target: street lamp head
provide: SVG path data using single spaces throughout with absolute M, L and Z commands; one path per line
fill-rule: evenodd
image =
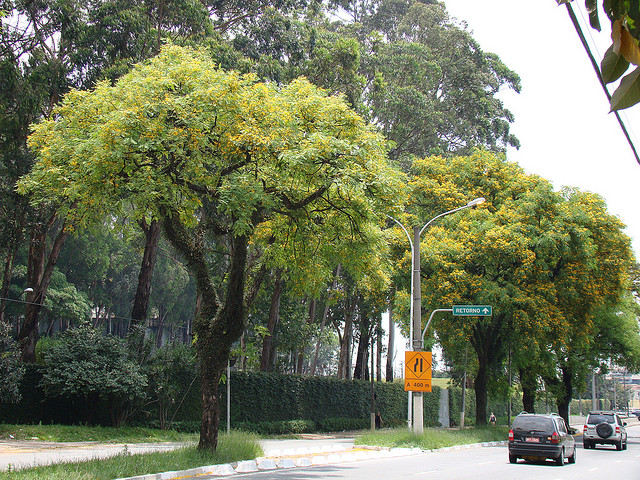
M 481 204 L 485 202 L 485 198 L 483 197 L 479 197 L 475 199 L 468 202 L 467 207 L 474 207 Z

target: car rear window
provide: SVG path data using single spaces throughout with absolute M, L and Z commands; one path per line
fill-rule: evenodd
M 526 431 L 531 431 L 552 432 L 555 430 L 553 421 L 549 418 L 544 417 L 526 416 L 519 416 L 514 420 L 513 425 L 513 430 Z
M 595 425 L 605 422 L 610 424 L 614 424 L 615 422 L 614 417 L 613 415 L 601 414 L 590 414 L 587 421 L 588 424 Z

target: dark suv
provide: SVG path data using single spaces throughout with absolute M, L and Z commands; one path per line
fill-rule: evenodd
M 621 420 L 619 416 L 613 411 L 591 411 L 588 416 L 583 429 L 583 445 L 585 449 L 594 448 L 596 444 L 608 444 L 615 445 L 617 450 L 626 450 L 627 446 L 627 433 L 625 427 L 627 424 Z
M 519 457 L 528 461 L 554 459 L 555 463 L 560 466 L 564 465 L 566 459 L 570 463 L 575 463 L 576 459 L 575 439 L 570 433 L 563 419 L 556 414 L 542 415 L 523 412 L 516 417 L 509 433 L 508 451 L 510 463 L 516 463 Z

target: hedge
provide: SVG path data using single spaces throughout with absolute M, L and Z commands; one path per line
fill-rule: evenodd
M 371 406 L 371 383 L 367 381 L 256 372 L 231 372 L 231 427 L 269 434 L 348 430 L 368 428 L 370 424 Z M 47 398 L 40 386 L 42 367 L 30 365 L 27 369 L 21 386 L 22 400 L 19 404 L 0 404 L 0 423 L 78 424 L 86 419 L 86 406 L 82 398 Z M 180 398 L 176 398 L 167 415 L 171 427 L 190 431 L 198 429 L 200 422 L 200 389 L 199 378 L 182 379 Z M 401 382 L 396 383 L 374 382 L 375 410 L 380 412 L 384 427 L 406 426 L 407 406 L 407 395 Z M 424 426 L 438 426 L 440 387 L 433 387 L 433 392 L 424 394 Z M 138 408 L 128 420 L 131 425 L 159 426 L 159 415 L 153 402 Z M 459 422 L 460 395 L 456 388 L 450 391 L 450 409 L 451 425 Z M 226 428 L 226 385 L 221 383 L 221 429 Z M 473 413 L 473 391 L 467 391 L 467 420 L 470 424 Z M 100 424 L 109 425 L 106 409 L 101 409 L 105 417 L 97 419 Z

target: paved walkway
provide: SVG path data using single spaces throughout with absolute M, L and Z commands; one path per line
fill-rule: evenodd
M 78 461 L 111 457 L 124 452 L 128 452 L 134 454 L 158 451 L 166 451 L 180 447 L 183 444 L 173 443 L 116 444 L 92 442 L 66 442 L 62 443 L 52 442 L 45 442 L 34 440 L 0 440 L 0 472 L 15 468 L 23 468 L 31 466 L 47 465 L 55 463 Z

